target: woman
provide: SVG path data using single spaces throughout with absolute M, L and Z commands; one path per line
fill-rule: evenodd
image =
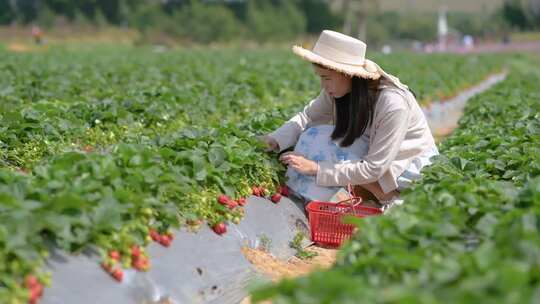
M 280 152 L 296 144 L 295 151 L 281 154 L 280 160 L 288 166 L 289 187 L 309 200 L 313 199 L 328 200 L 339 188 L 350 184 L 359 186 L 384 204 L 399 196 L 399 191 L 410 185 L 412 181 L 420 177 L 420 169 L 430 163 L 429 158 L 438 153 L 434 140 L 422 111 L 410 90 L 395 77 L 385 72 L 375 63 L 365 58 L 366 44 L 359 40 L 333 31 L 324 30 L 311 51 L 298 46 L 293 47 L 293 53 L 313 63 L 316 74 L 320 77 L 322 91 L 300 112 L 275 131 L 262 137 L 270 150 Z

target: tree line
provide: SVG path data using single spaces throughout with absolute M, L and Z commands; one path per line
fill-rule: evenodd
M 0 0 L 0 25 L 18 24 L 23 25 L 37 24 L 45 28 L 53 27 L 61 21 L 71 24 L 97 26 L 110 25 L 137 29 L 143 33 L 161 33 L 202 43 L 240 39 L 252 39 L 260 41 L 289 40 L 304 34 L 317 34 L 323 29 L 329 28 L 347 32 L 352 35 L 359 36 L 374 44 L 393 39 L 402 39 L 426 41 L 433 40 L 436 35 L 436 13 L 425 13 L 405 14 L 398 12 L 381 12 L 373 0 L 358 0 L 340 1 L 348 4 L 336 10 L 331 8 L 335 1 L 327 0 L 77 0 Z M 504 4 L 493 14 L 449 13 L 449 25 L 463 33 L 479 36 L 492 35 L 502 31 L 519 30 L 532 30 L 540 28 L 540 0 L 505 0 Z M 351 18 L 351 3 L 358 5 L 364 9 Z M 361 5 L 372 1 L 376 5 Z

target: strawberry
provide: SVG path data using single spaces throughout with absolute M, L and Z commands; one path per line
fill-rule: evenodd
M 118 251 L 114 250 L 113 250 L 109 252 L 109 257 L 114 260 L 117 261 L 121 260 L 120 259 L 120 253 Z
M 231 200 L 227 195 L 221 194 L 218 198 L 218 203 L 219 203 L 223 205 L 228 205 Z
M 238 205 L 237 201 L 233 200 L 230 200 L 228 204 L 227 203 L 227 207 L 230 209 L 233 209 L 238 206 Z
M 276 193 L 271 196 L 271 200 L 272 202 L 277 203 L 281 200 L 282 196 L 281 194 L 277 193 Z
M 241 197 L 241 199 L 240 197 L 237 201 L 238 205 L 243 206 L 246 204 L 246 198 Z
M 261 196 L 260 188 L 255 186 L 253 186 L 252 190 L 252 194 L 256 196 Z
M 135 259 L 132 263 L 133 267 L 137 270 L 140 271 L 144 271 L 148 270 L 149 266 L 149 262 L 148 258 L 144 257 L 142 257 Z
M 123 279 L 123 271 L 120 269 L 116 269 L 114 270 L 113 270 L 112 274 L 113 278 L 119 282 L 121 282 Z
M 151 239 L 157 242 L 159 242 L 160 238 L 160 234 L 156 231 L 157 230 L 151 229 L 149 233 L 151 238 L 153 238 Z
M 222 222 L 217 224 L 212 227 L 213 230 L 216 234 L 221 235 L 225 233 L 226 233 L 227 229 L 226 225 Z
M 30 289 L 39 284 L 39 282 L 36 276 L 32 275 L 28 275 L 25 279 L 25 287 Z
M 34 304 L 38 303 L 39 298 L 42 296 L 43 292 L 43 287 L 40 283 L 33 288 L 29 290 L 30 296 L 29 302 L 30 304 Z
M 285 185 L 281 185 L 279 188 L 278 192 L 282 195 L 286 197 L 290 196 L 289 195 L 289 188 Z
M 141 251 L 139 246 L 135 245 L 134 244 L 131 248 L 131 254 L 133 258 L 137 258 L 141 255 Z
M 172 241 L 170 237 L 167 235 L 161 235 L 159 242 L 162 245 L 166 247 L 169 247 Z
M 38 284 L 34 286 L 31 290 L 34 293 L 35 297 L 40 298 L 43 294 L 43 292 L 44 288 L 42 284 L 38 283 Z
M 139 271 L 143 271 L 145 267 L 145 265 L 144 260 L 140 259 L 136 260 L 132 263 L 134 268 Z
M 261 186 L 260 188 L 259 186 L 260 196 L 263 197 L 267 194 L 267 189 Z
M 112 269 L 111 265 L 107 263 L 103 262 L 102 261 L 101 265 L 104 270 L 108 273 L 111 273 Z

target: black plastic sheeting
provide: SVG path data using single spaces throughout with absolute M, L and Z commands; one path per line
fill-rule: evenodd
M 89 249 L 82 255 L 75 256 L 53 251 L 48 263 L 52 276 L 52 286 L 46 290 L 40 303 L 47 304 L 77 303 L 81 304 L 110 303 L 120 304 L 126 303 L 240 303 L 247 295 L 247 287 L 256 280 L 265 280 L 246 259 L 240 250 L 244 246 L 258 248 L 262 245 L 275 256 L 282 259 L 290 258 L 296 253 L 289 245 L 298 231 L 308 232 L 308 222 L 301 202 L 297 199 L 291 200 L 284 197 L 277 205 L 264 198 L 251 196 L 247 200 L 244 219 L 237 225 L 229 224 L 227 233 L 219 237 L 207 225 L 202 225 L 200 230 L 195 233 L 182 230 L 175 231 L 175 239 L 169 248 L 151 242 L 148 249 L 152 267 L 148 272 L 139 272 L 125 269 L 123 281 L 118 283 L 100 267 L 99 255 Z M 306 246 L 311 243 L 306 239 L 302 245 Z

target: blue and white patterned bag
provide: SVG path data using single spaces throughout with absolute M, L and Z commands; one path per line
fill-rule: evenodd
M 339 146 L 339 140 L 334 141 L 330 138 L 334 128 L 334 125 L 318 125 L 305 130 L 301 135 L 295 148 L 294 152 L 304 155 L 308 159 L 315 161 L 329 161 L 334 163 L 343 162 L 348 162 L 361 159 L 367 154 L 369 145 L 368 137 L 364 136 L 360 137 L 350 146 L 345 148 Z M 342 187 L 324 187 L 316 185 L 315 176 L 308 176 L 300 174 L 292 168 L 288 168 L 286 175 L 288 179 L 287 185 L 296 193 L 308 200 L 316 200 L 327 201 Z

